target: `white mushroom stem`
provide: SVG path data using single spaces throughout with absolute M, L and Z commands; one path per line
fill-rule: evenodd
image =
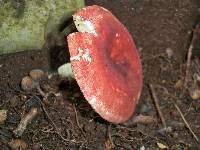
M 90 21 L 84 20 L 79 16 L 73 16 L 74 22 L 76 27 L 79 32 L 85 32 L 93 34 L 96 36 L 97 36 L 96 32 L 94 28 L 94 27 Z M 74 79 L 74 75 L 72 71 L 71 64 L 72 63 L 66 63 L 62 65 L 58 68 L 58 73 L 61 77 L 65 77 L 72 78 Z M 79 48 L 78 50 L 78 54 L 75 56 L 70 58 L 71 61 L 75 60 L 80 61 L 81 61 L 81 59 L 90 63 L 91 62 L 91 58 L 89 52 L 90 51 L 86 49 L 85 53 L 84 50 L 83 50 Z
M 58 68 L 58 72 L 59 76 L 64 77 L 70 78 L 74 79 L 74 75 L 72 71 L 71 64 L 72 63 L 66 63 L 62 65 Z

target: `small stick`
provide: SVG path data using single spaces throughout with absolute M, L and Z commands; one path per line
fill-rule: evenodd
M 152 116 L 147 116 L 143 115 L 139 114 L 141 115 L 135 116 L 131 119 L 124 123 L 123 124 L 123 125 L 128 126 L 130 126 L 136 124 L 150 124 L 156 121 L 155 120 Z
M 43 92 L 43 91 L 40 86 L 39 84 L 36 88 L 40 95 L 45 98 L 47 97 L 47 94 Z
M 181 116 L 181 117 L 184 122 L 186 126 L 192 134 L 194 138 L 195 138 L 198 143 L 199 141 L 199 140 L 197 136 L 195 134 L 191 128 L 189 124 L 185 118 L 179 107 L 175 104 L 174 105 L 175 107 Z
M 67 139 L 63 137 L 60 133 L 58 128 L 49 115 L 45 108 L 45 107 L 42 102 L 38 97 L 36 97 L 39 101 L 42 109 L 44 112 L 48 120 L 50 121 L 54 128 L 56 132 L 60 137 L 63 141 L 69 142 L 70 140 Z
M 85 136 L 85 133 L 81 127 L 79 123 L 77 111 L 74 105 L 73 106 L 75 113 L 76 121 L 79 128 L 84 136 Z
M 110 131 L 111 133 L 111 129 L 112 125 L 111 124 L 109 125 L 107 131 L 108 129 L 108 137 L 110 141 L 112 141 L 112 137 Z
M 38 113 L 38 109 L 34 107 L 32 108 L 31 108 L 29 112 L 23 117 L 22 118 L 17 128 L 13 131 L 16 136 L 18 137 L 22 135 L 26 128 L 29 122 L 30 123 L 33 119 Z
M 194 29 L 192 35 L 191 43 L 190 44 L 187 55 L 186 71 L 185 76 L 184 87 L 187 87 L 188 82 L 189 78 L 190 65 L 191 65 L 192 52 L 194 44 L 195 41 L 197 37 L 196 33 L 198 32 L 199 24 L 197 24 Z
M 199 142 L 199 140 L 197 136 L 195 134 L 186 120 L 183 114 L 180 109 L 175 103 L 175 102 L 171 100 L 173 104 L 177 110 L 180 114 L 182 118 L 182 119 L 187 127 L 194 137 L 197 142 Z M 170 94 L 166 88 L 159 85 L 158 86 L 164 90 L 165 94 L 177 101 L 178 101 L 178 98 L 171 94 Z
M 150 89 L 152 94 L 153 99 L 158 113 L 162 123 L 164 127 L 165 128 L 166 128 L 166 124 L 165 119 L 159 105 L 158 99 L 155 93 L 155 92 L 154 88 L 152 84 L 149 84 Z
M 107 129 L 107 132 L 109 140 L 108 139 L 105 143 L 105 149 L 108 150 L 106 149 L 110 150 L 115 148 L 115 146 L 113 142 L 112 135 L 111 134 L 112 124 L 110 124 Z
M 58 128 L 54 122 L 51 118 L 46 110 L 44 105 L 40 99 L 39 97 L 35 96 L 38 100 L 44 113 L 47 118 L 51 123 L 52 124 L 54 129 L 55 129 L 55 133 L 64 141 L 66 142 L 70 142 L 77 143 L 77 142 L 73 140 L 69 140 L 64 137 L 63 137 Z

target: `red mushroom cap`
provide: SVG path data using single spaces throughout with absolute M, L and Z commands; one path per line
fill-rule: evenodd
M 86 99 L 97 113 L 103 118 L 114 123 L 120 123 L 124 122 L 130 118 L 134 111 L 142 89 L 142 71 L 139 56 L 133 40 L 128 31 L 112 13 L 102 7 L 94 5 L 78 10 L 73 16 L 74 21 L 78 31 L 69 35 L 67 39 L 71 58 L 72 69 L 78 84 Z

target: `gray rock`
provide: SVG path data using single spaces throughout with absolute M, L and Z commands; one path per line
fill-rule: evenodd
M 0 0 L 0 54 L 4 53 L 8 53 L 20 51 L 34 49 L 41 49 L 45 43 L 45 39 L 47 35 L 53 32 L 58 33 L 59 29 L 63 24 L 72 14 L 75 10 L 84 6 L 84 0 L 61 0 L 57 1 L 53 0 L 43 0 L 45 1 L 37 0 Z

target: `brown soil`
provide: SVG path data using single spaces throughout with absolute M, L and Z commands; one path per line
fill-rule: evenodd
M 171 1 L 161 0 L 145 0 L 141 1 L 135 0 L 118 0 L 114 1 L 102 0 L 87 0 L 87 5 L 97 4 L 105 7 L 112 11 L 127 27 L 132 34 L 141 55 L 144 77 L 144 88 L 135 115 L 145 115 L 153 117 L 154 122 L 131 123 L 116 125 L 108 123 L 95 113 L 85 100 L 79 89 L 75 81 L 63 79 L 55 76 L 52 79 L 41 82 L 41 87 L 45 93 L 50 94 L 45 100 L 38 91 L 33 91 L 28 93 L 21 90 L 20 83 L 21 79 L 33 69 L 40 68 L 47 71 L 47 57 L 45 51 L 34 51 L 0 56 L 0 108 L 8 110 L 7 117 L 5 124 L 0 125 L 0 149 L 5 150 L 9 150 L 8 142 L 16 139 L 20 139 L 26 143 L 30 149 L 36 150 L 43 149 L 55 150 L 74 149 L 104 149 L 108 150 L 113 149 L 142 149 L 143 145 L 148 150 L 161 148 L 161 143 L 171 149 L 199 149 L 200 145 L 186 126 L 174 105 L 175 104 L 179 107 L 194 133 L 200 141 L 200 100 L 192 100 L 188 93 L 199 81 L 194 82 L 194 78 L 200 74 L 200 67 L 199 60 L 194 58 L 191 63 L 189 81 L 185 88 L 182 84 L 185 78 L 185 69 L 186 55 L 191 39 L 191 33 L 196 23 L 197 9 L 196 1 L 188 0 L 175 0 Z M 38 108 L 39 112 L 25 130 L 22 136 L 18 137 L 13 133 L 20 121 L 22 116 L 26 114 L 33 107 Z M 159 107 L 163 114 L 168 128 L 165 130 L 155 106 L 149 84 L 153 85 L 155 89 L 154 94 L 158 95 Z M 63 96 L 56 96 L 55 93 L 62 93 Z

